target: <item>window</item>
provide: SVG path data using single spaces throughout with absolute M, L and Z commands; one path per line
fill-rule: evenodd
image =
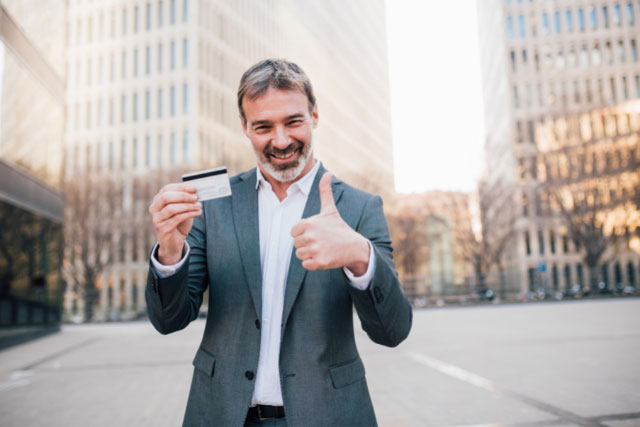
M 157 12 L 158 10 L 157 17 L 157 27 L 160 28 L 162 27 L 163 23 L 163 1 L 161 0 L 158 1 Z
M 175 105 L 175 86 L 171 86 L 170 89 L 170 112 L 171 116 L 175 116 L 176 112 Z
M 623 92 L 623 96 L 625 100 L 628 100 L 629 98 L 628 88 L 627 81 L 627 77 L 625 76 L 622 77 Z
M 134 50 L 133 69 L 133 75 L 136 76 L 138 75 L 138 50 L 136 47 Z
M 126 27 L 127 15 L 127 11 L 125 7 L 122 12 L 122 25 L 121 32 L 123 36 L 126 34 Z
M 115 62 L 113 54 L 111 54 L 110 57 L 109 61 L 109 65 L 110 71 L 109 70 L 110 76 L 110 81 L 112 81 L 113 83 L 115 76 Z
M 150 167 L 151 149 L 151 144 L 150 137 L 147 135 L 145 138 L 145 167 L 149 168 Z
M 556 254 L 555 235 L 553 231 L 550 231 L 550 249 L 552 254 Z
M 125 123 L 126 119 L 126 95 L 122 95 L 121 100 L 121 123 Z
M 97 122 L 96 120 L 97 127 L 101 128 L 102 126 L 102 117 L 103 113 L 102 109 L 103 103 L 102 105 L 102 100 L 101 98 L 98 102 L 97 109 Z
M 151 5 L 152 4 L 148 3 L 146 5 L 146 18 L 145 27 L 147 31 L 151 29 Z
M 634 25 L 634 21 L 633 6 L 631 2 L 628 2 L 626 6 L 627 17 L 628 19 L 628 24 L 629 26 L 633 26 Z
M 563 253 L 565 253 L 565 254 L 569 252 L 568 247 L 568 242 L 569 240 L 567 235 L 563 235 L 562 237 L 562 241 Z
M 557 10 L 555 13 L 554 11 L 554 25 L 556 34 L 560 34 L 561 32 L 561 23 L 560 14 Z
M 515 84 L 513 87 L 514 106 L 515 108 L 519 108 L 520 101 L 519 103 L 518 87 Z
M 553 264 L 552 267 L 552 282 L 554 291 L 558 291 L 559 287 L 559 280 L 558 269 L 556 264 Z
M 161 167 L 163 163 L 163 146 L 162 135 L 158 135 L 157 144 L 157 167 Z
M 121 59 L 121 79 L 125 79 L 126 77 L 126 52 L 122 52 Z
M 508 16 L 506 20 L 507 34 L 507 35 L 509 39 L 513 39 L 514 38 L 513 19 L 511 16 Z
M 183 0 L 183 22 L 188 22 L 188 5 L 189 1 L 187 0 Z
M 524 16 L 523 15 L 519 15 L 518 18 L 518 22 L 520 38 L 525 38 L 526 34 L 526 29 L 525 25 Z
M 535 281 L 536 276 L 536 272 L 535 268 L 528 268 L 528 281 L 529 291 L 533 292 L 535 289 L 536 279 Z
M 163 54 L 162 56 L 163 50 L 163 46 L 161 42 L 159 45 L 158 43 L 157 58 L 157 69 L 158 73 L 161 73 L 162 71 L 162 62 Z
M 113 141 L 110 141 L 109 143 L 108 162 L 108 166 L 109 170 L 113 170 L 114 166 L 114 145 Z
M 110 99 L 109 102 L 109 125 L 111 125 L 111 127 L 114 123 L 114 104 L 113 99 Z
M 176 149 L 177 149 L 176 144 L 176 136 L 175 132 L 171 132 L 170 153 L 170 162 L 172 165 L 176 163 L 176 154 L 177 156 Z
M 188 130 L 185 130 L 183 134 L 183 162 L 188 163 L 190 159 L 190 148 L 189 135 Z
M 582 8 L 578 9 L 578 26 L 580 31 L 584 31 L 585 28 L 584 13 Z
M 163 93 L 162 88 L 160 88 L 158 89 L 157 98 L 157 117 L 160 118 L 162 117 L 162 97 Z
M 175 0 L 170 0 L 170 21 L 171 25 L 174 25 L 176 22 L 176 4 Z
M 188 47 L 189 47 L 188 43 L 188 39 L 185 38 L 183 41 L 183 67 L 186 68 L 187 68 L 188 64 L 189 52 Z
M 510 52 L 511 64 L 512 72 L 516 73 L 516 55 L 514 51 L 513 50 Z
M 615 79 L 616 78 L 612 77 L 610 79 L 610 87 L 611 99 L 614 101 L 616 101 L 617 97 L 617 93 Z
M 548 16 L 546 12 L 543 12 L 542 15 L 542 25 L 543 33 L 546 35 L 550 34 L 549 33 L 549 23 Z
M 544 238 L 543 233 L 540 229 L 538 232 L 538 241 L 539 253 L 540 255 L 544 255 Z
M 573 31 L 572 12 L 571 10 L 566 10 L 565 14 L 565 18 L 567 31 L 569 32 Z
M 614 21 L 616 25 L 617 26 L 621 26 L 622 21 L 620 5 L 619 4 L 615 4 L 614 7 Z
M 635 39 L 631 39 L 630 43 L 631 49 L 631 58 L 633 62 L 638 62 L 638 55 L 636 41 Z
M 121 169 L 125 169 L 126 165 L 126 143 L 124 139 L 122 139 L 121 142 L 121 162 L 120 167 Z
M 133 139 L 133 148 L 132 163 L 133 168 L 137 168 L 138 164 L 138 148 L 137 139 L 135 136 Z
M 189 88 L 187 83 L 183 83 L 183 113 L 187 115 L 189 108 L 189 95 L 188 97 L 189 92 Z
M 132 115 L 133 121 L 137 121 L 138 116 L 137 114 L 138 98 L 137 93 L 134 93 L 132 101 L 132 110 L 133 108 Z
M 579 263 L 576 265 L 576 269 L 578 284 L 583 285 L 585 285 L 584 281 L 583 268 L 582 263 Z
M 617 45 L 618 55 L 618 60 L 620 63 L 624 63 L 626 58 L 625 57 L 625 49 L 623 40 L 619 40 Z
M 603 24 L 604 28 L 609 28 L 608 8 L 607 6 L 603 6 L 602 8 Z
M 145 92 L 145 119 L 148 120 L 150 119 L 150 102 L 151 104 L 150 96 L 150 92 L 151 91 L 147 90 Z
M 170 68 L 171 70 L 175 70 L 175 41 L 172 40 L 170 44 Z
M 640 75 L 637 75 L 637 73 L 634 77 L 636 89 L 636 98 L 639 98 L 640 100 Z
M 591 7 L 590 10 L 590 20 L 592 30 L 597 28 L 597 20 L 596 11 L 595 7 Z

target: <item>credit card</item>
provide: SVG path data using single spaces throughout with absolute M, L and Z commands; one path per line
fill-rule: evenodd
M 198 201 L 202 201 L 224 197 L 231 196 L 231 192 L 230 183 L 226 166 L 216 168 L 182 175 L 182 181 L 195 187 Z

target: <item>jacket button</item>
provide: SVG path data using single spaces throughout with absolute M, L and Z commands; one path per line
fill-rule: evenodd
M 255 325 L 258 330 L 262 329 L 261 328 L 260 320 L 258 319 L 255 320 Z
M 246 370 L 245 375 L 248 380 L 253 380 L 254 377 L 254 373 L 251 371 L 247 371 Z

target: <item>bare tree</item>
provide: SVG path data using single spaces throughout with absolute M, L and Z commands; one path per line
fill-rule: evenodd
M 394 257 L 401 273 L 404 278 L 412 278 L 416 276 L 420 265 L 427 257 L 427 236 L 425 222 L 427 217 L 419 213 L 408 210 L 404 210 L 387 216 L 394 249 Z
M 457 230 L 455 237 L 460 258 L 468 262 L 473 266 L 476 287 L 481 293 L 487 288 L 486 277 L 493 269 L 497 269 L 500 277 L 500 295 L 504 298 L 506 287 L 506 278 L 504 272 L 504 256 L 516 233 L 516 222 L 518 215 L 518 207 L 515 201 L 516 187 L 497 181 L 492 184 L 482 181 L 478 184 L 476 210 L 480 223 L 477 228 L 467 227 Z
M 93 320 L 94 306 L 98 298 L 97 279 L 111 261 L 110 257 L 115 228 L 113 212 L 118 210 L 123 196 L 112 179 L 102 177 L 101 178 L 86 176 L 82 178 L 77 177 L 64 183 L 63 192 L 65 199 L 65 214 L 64 235 L 67 257 L 63 264 L 63 272 L 68 282 L 82 297 L 84 301 L 84 315 L 87 322 Z
M 559 168 L 555 168 L 553 164 L 557 159 L 557 152 L 539 158 L 547 172 L 541 188 L 548 200 L 551 212 L 560 217 L 566 226 L 568 236 L 573 242 L 577 250 L 582 251 L 583 261 L 589 271 L 591 289 L 595 290 L 603 280 L 601 266 L 617 256 L 622 242 L 628 237 L 628 226 L 632 217 L 637 211 L 636 199 L 638 192 L 637 188 L 626 188 L 619 180 L 620 174 L 625 173 L 638 174 L 635 156 L 625 159 L 620 158 L 614 168 L 610 163 L 610 153 L 603 153 L 604 160 L 600 166 L 595 156 L 580 164 L 575 164 L 571 169 L 564 172 Z

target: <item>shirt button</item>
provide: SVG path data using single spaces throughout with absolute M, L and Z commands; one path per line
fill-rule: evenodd
M 251 371 L 247 371 L 246 370 L 245 375 L 248 380 L 253 380 L 254 377 L 254 373 Z
M 255 324 L 256 328 L 259 330 L 261 329 L 260 320 L 258 319 L 256 319 Z

